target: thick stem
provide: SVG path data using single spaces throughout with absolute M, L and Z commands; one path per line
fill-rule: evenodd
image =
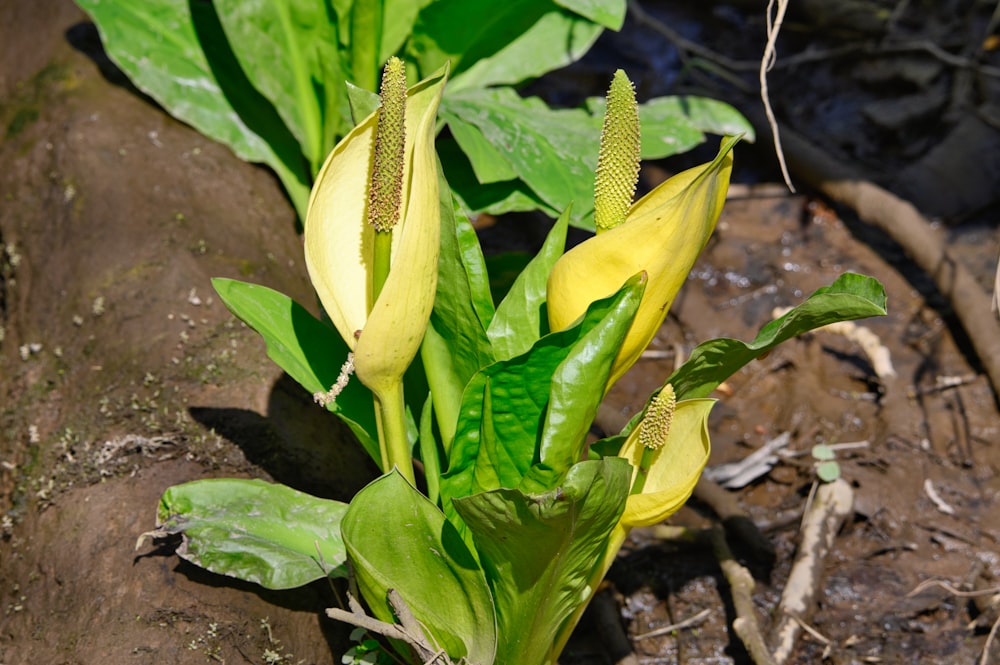
M 402 381 L 394 383 L 390 389 L 374 396 L 383 471 L 388 472 L 395 466 L 406 480 L 415 485 L 415 476 L 406 425 L 404 394 Z
M 391 258 L 392 230 L 387 231 L 376 231 L 374 235 L 373 270 L 373 278 L 371 303 L 369 309 L 373 308 L 387 279 L 389 273 Z

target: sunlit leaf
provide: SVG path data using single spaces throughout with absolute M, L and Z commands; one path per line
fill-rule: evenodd
M 255 583 L 270 589 L 287 589 L 301 586 L 329 575 L 345 576 L 346 553 L 340 534 L 340 524 L 347 510 L 347 504 L 315 497 L 281 485 L 258 480 L 228 479 L 207 479 L 170 487 L 162 496 L 158 511 L 158 535 L 182 534 L 183 541 L 177 552 L 182 558 L 210 571 Z

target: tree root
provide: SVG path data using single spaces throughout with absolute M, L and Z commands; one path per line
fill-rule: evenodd
M 956 317 L 966 333 L 992 385 L 995 394 L 1000 400 L 1000 323 L 991 313 L 991 298 L 963 265 L 950 255 L 940 237 L 933 231 L 930 223 L 913 205 L 870 182 L 859 179 L 850 168 L 834 159 L 792 130 L 781 127 L 782 145 L 792 172 L 797 178 L 836 202 L 854 209 L 861 220 L 880 229 L 895 241 L 918 266 L 932 278 L 939 292 L 949 300 Z M 756 124 L 764 120 L 751 112 L 749 116 Z

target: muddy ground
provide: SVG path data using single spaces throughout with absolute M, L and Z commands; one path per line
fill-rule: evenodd
M 157 498 L 166 487 L 185 480 L 233 475 L 274 479 L 322 496 L 347 500 L 374 472 L 338 426 L 265 358 L 262 344 L 214 299 L 208 279 L 219 275 L 259 282 L 312 303 L 292 213 L 273 177 L 171 119 L 127 84 L 102 57 L 95 31 L 70 1 L 47 0 L 0 5 L 0 529 L 0 663 L 335 663 L 346 647 L 346 631 L 322 617 L 333 596 L 322 583 L 296 593 L 266 592 L 197 570 L 167 551 L 133 552 L 135 537 L 152 526 Z M 864 323 L 889 350 L 898 378 L 880 380 L 856 343 L 823 331 L 786 344 L 730 380 L 712 417 L 713 465 L 736 460 L 787 432 L 790 452 L 767 475 L 732 493 L 765 535 L 774 555 L 731 538 L 733 549 L 755 574 L 757 615 L 770 624 L 798 542 L 798 522 L 816 475 L 809 449 L 816 443 L 865 442 L 837 453 L 842 475 L 854 490 L 854 507 L 821 572 L 818 600 L 791 662 L 974 663 L 981 657 L 996 612 L 938 588 L 908 596 L 922 581 L 938 577 L 962 589 L 1000 587 L 999 427 L 996 397 L 945 300 L 901 251 L 844 210 L 835 210 L 808 192 L 794 195 L 765 183 L 777 177 L 766 151 L 747 146 L 737 150 L 738 181 L 713 239 L 652 349 L 610 397 L 613 411 L 627 417 L 670 372 L 676 357 L 710 336 L 752 337 L 778 306 L 792 305 L 845 270 L 874 275 L 889 293 L 890 315 Z M 882 75 L 873 58 L 829 57 L 774 73 L 774 102 L 787 122 L 835 155 L 941 217 L 940 239 L 988 288 L 999 249 L 994 205 L 998 190 L 988 112 L 996 102 L 992 78 L 973 86 L 953 109 L 959 68 L 920 63 Z M 729 591 L 710 550 L 637 532 L 610 576 L 623 623 L 641 663 L 747 663 L 750 659 L 729 627 L 734 617 Z M 603 39 L 592 58 L 548 88 L 554 98 L 591 85 L 601 63 L 654 70 L 678 59 L 677 51 L 632 14 L 625 35 Z M 762 21 L 740 7 L 680 5 L 682 14 L 667 14 L 664 2 L 647 9 L 722 53 L 725 34 L 734 50 L 759 38 Z M 894 29 L 952 46 L 984 26 L 990 12 L 970 3 L 938 3 L 955 21 L 929 36 L 906 11 L 895 17 Z M 821 25 L 815 16 L 798 16 L 786 44 L 790 51 L 883 39 L 863 32 L 867 23 L 826 23 L 821 37 L 795 26 Z M 567 663 L 611 663 L 601 626 L 589 617 L 567 652 Z M 501 220 L 482 232 L 488 250 L 538 238 L 522 221 Z M 896 84 L 911 86 L 896 112 L 935 92 L 928 112 L 893 122 L 862 107 L 903 97 Z M 638 74 L 640 94 L 665 94 L 657 85 L 721 85 L 698 77 L 669 80 Z M 699 528 L 713 519 L 708 507 L 693 501 L 672 522 Z M 695 625 L 651 638 L 645 634 L 705 611 Z M 950 178 L 915 186 L 934 167 Z M 951 49 L 998 66 L 989 52 Z M 649 183 L 677 162 L 646 168 Z M 926 82 L 911 80 L 929 66 L 938 72 Z M 727 31 L 708 31 L 703 11 Z

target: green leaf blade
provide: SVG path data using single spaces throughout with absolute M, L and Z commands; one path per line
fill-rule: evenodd
M 311 179 L 303 164 L 301 148 L 270 102 L 255 89 L 238 63 L 211 3 L 190 3 L 186 0 L 152 0 L 134 3 L 80 0 L 79 4 L 95 20 L 108 54 L 138 88 L 155 99 L 174 116 L 207 136 L 228 146 L 243 160 L 268 164 L 280 178 L 300 217 L 304 217 Z
M 515 280 L 503 301 L 499 305 L 487 331 L 497 358 L 503 360 L 523 354 L 547 331 L 547 317 L 544 309 L 546 297 L 547 280 L 553 266 L 564 251 L 570 215 L 568 209 L 559 218 L 547 236 L 542 247 Z
M 268 356 L 311 394 L 327 391 L 336 381 L 349 350 L 337 332 L 331 327 L 317 320 L 303 307 L 283 294 L 268 288 L 231 279 L 215 278 L 212 283 L 223 302 L 233 314 L 262 336 L 266 344 Z M 371 393 L 360 381 L 350 380 L 338 399 L 327 407 L 339 416 L 350 428 L 376 463 L 380 463 L 381 457 L 377 440 L 375 416 Z
M 483 570 L 454 527 L 434 505 L 402 478 L 396 470 L 375 480 L 355 496 L 342 523 L 343 538 L 363 596 L 377 618 L 395 624 L 395 618 L 387 600 L 387 591 L 394 588 L 408 605 L 416 618 L 454 661 L 466 657 L 469 662 L 492 665 L 497 646 L 496 621 L 492 598 Z
M 526 494 L 518 490 L 500 489 L 455 500 L 456 507 L 471 531 L 495 597 L 500 635 L 505 636 L 498 646 L 497 663 L 533 663 L 554 662 L 557 654 L 550 653 L 562 626 L 590 596 L 589 583 L 595 563 L 601 560 L 611 531 L 617 523 L 625 504 L 631 478 L 631 466 L 623 459 L 609 458 L 605 460 L 582 462 L 573 466 L 561 487 L 543 494 Z
M 315 497 L 284 486 L 259 480 L 212 479 L 191 482 L 169 488 L 162 496 L 158 511 L 159 534 L 183 534 L 184 542 L 177 552 L 182 558 L 213 572 L 255 583 L 269 589 L 286 589 L 298 587 L 330 575 L 343 576 L 346 551 L 340 535 L 340 524 L 347 510 L 347 504 Z
M 708 396 L 719 384 L 755 358 L 786 340 L 806 332 L 836 322 L 886 315 L 886 297 L 884 289 L 878 281 L 866 276 L 846 272 L 829 286 L 819 289 L 805 301 L 781 317 L 764 326 L 754 340 L 748 343 L 726 338 L 711 340 L 696 347 L 687 361 L 669 377 L 668 382 L 672 384 L 679 400 Z

